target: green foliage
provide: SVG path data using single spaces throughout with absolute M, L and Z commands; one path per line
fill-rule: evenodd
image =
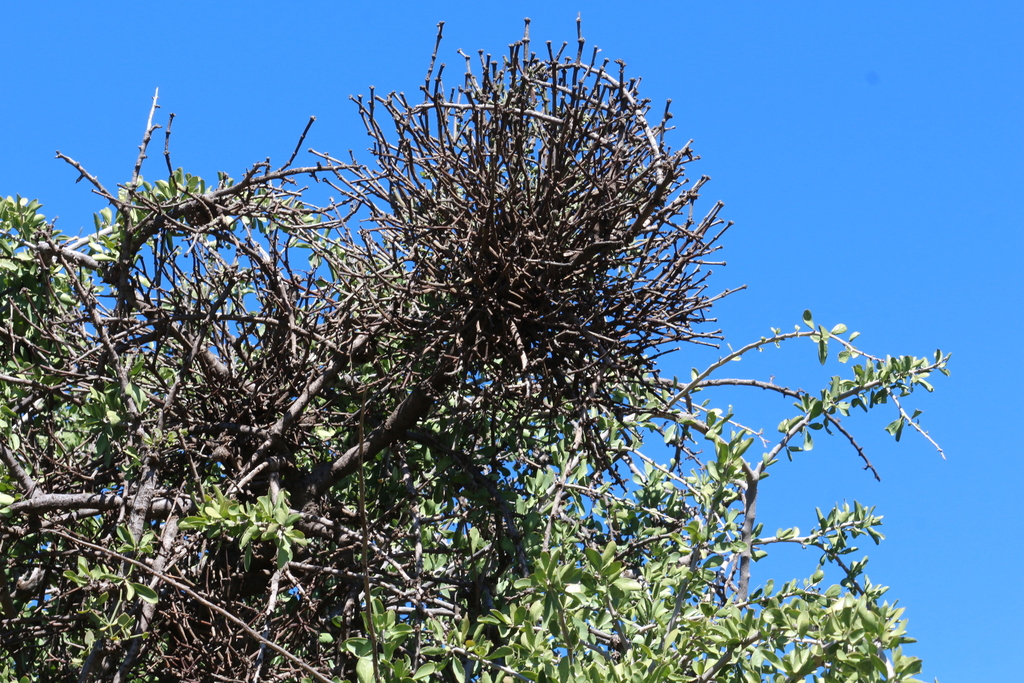
M 858 542 L 882 542 L 882 516 L 858 501 L 817 512 L 813 529 L 783 528 L 767 536 L 755 510 L 771 474 L 834 435 L 878 474 L 845 424 L 863 411 L 890 410 L 889 432 L 898 442 L 907 426 L 931 440 L 902 402 L 948 368 L 949 355 L 875 357 L 842 325 L 820 326 L 807 310 L 793 332 L 776 330 L 681 379 L 662 377 L 655 363 L 661 344 L 710 338 L 693 329 L 712 300 L 703 294 L 702 257 L 711 251 L 717 208 L 697 225 L 687 216 L 698 187 L 681 176 L 690 152 L 670 153 L 632 88 L 582 63 L 543 62 L 514 53 L 514 71 L 467 87 L 472 105 L 443 107 L 436 90 L 421 111 L 472 112 L 448 138 L 414 126 L 421 109 L 403 109 L 401 98 L 376 101 L 395 116 L 400 143 L 380 143 L 380 171 L 339 163 L 324 153 L 309 167 L 256 165 L 236 181 L 221 173 L 215 185 L 177 169 L 152 184 L 137 174 L 114 193 L 81 171 L 110 205 L 95 214 L 92 234 L 76 239 L 59 233 L 36 202 L 8 197 L 0 206 L 0 680 L 253 680 L 509 682 L 914 681 L 921 661 L 902 652 L 909 638 L 902 610 L 870 576 Z M 815 392 L 731 375 L 747 353 L 797 343 L 836 373 Z M 747 387 L 774 393 L 787 407 L 776 431 L 753 426 L 722 394 Z M 758 574 L 755 565 L 781 543 L 801 546 L 809 558 L 803 575 L 776 582 Z M 513 134 L 576 151 L 563 168 L 551 151 L 520 145 L 522 158 L 506 159 L 471 145 L 518 144 Z M 323 208 L 303 200 L 295 178 L 308 174 L 346 197 Z M 644 146 L 632 167 L 605 148 L 608 131 Z M 415 158 L 400 181 L 387 177 L 414 143 L 450 156 Z M 517 218 L 548 208 L 557 225 L 523 226 L 502 212 L 511 204 Z M 457 174 L 467 170 L 494 177 L 494 195 Z M 588 171 L 598 161 L 621 174 L 622 188 Z M 603 85 L 586 91 L 567 75 L 569 67 Z M 373 104 L 359 104 L 374 131 Z
M 183 518 L 177 527 L 182 530 L 201 530 L 211 537 L 226 537 L 237 541 L 240 549 L 244 550 L 244 567 L 248 571 L 252 561 L 253 543 L 270 541 L 276 546 L 278 570 L 282 568 L 294 557 L 293 545 L 306 545 L 308 541 L 301 530 L 294 528 L 294 524 L 301 518 L 300 514 L 292 512 L 287 503 L 287 495 L 280 495 L 275 503 L 269 495 L 259 497 L 255 504 L 239 503 L 226 497 L 218 486 L 213 486 L 214 496 L 206 499 L 197 506 L 201 514 Z

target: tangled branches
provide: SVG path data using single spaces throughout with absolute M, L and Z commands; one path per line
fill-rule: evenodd
M 640 98 L 637 81 L 626 79 L 621 61 L 614 77 L 595 49 L 587 62 L 581 37 L 573 59 L 547 45 L 547 59 L 532 53 L 528 34 L 499 61 L 481 52 L 478 77 L 467 54 L 464 84 L 448 93 L 439 73 L 432 79 L 435 52 L 419 104 L 410 104 L 403 94 L 357 100 L 378 168 L 350 167 L 338 175 L 345 200 L 368 207 L 373 228 L 367 239 L 379 241 L 405 268 L 404 297 L 412 305 L 396 322 L 406 335 L 427 339 L 419 371 L 446 374 L 492 402 L 520 406 L 524 414 L 570 401 L 581 420 L 594 408 L 616 406 L 615 387 L 649 381 L 653 356 L 668 344 L 704 340 L 714 335 L 694 328 L 714 299 L 705 294 L 703 260 L 714 248 L 720 203 L 699 223 L 692 219 L 692 205 L 705 178 L 689 184 L 683 166 L 694 158 L 689 145 L 674 153 L 664 143 L 669 111 L 658 126 L 648 124 L 649 102 Z
M 536 56 L 525 37 L 501 61 L 482 57 L 479 76 L 468 66 L 463 85 L 447 94 L 434 54 L 419 105 L 398 94 L 357 100 L 377 165 L 340 162 L 324 152 L 305 167 L 255 165 L 237 182 L 223 175 L 213 188 L 167 163 L 168 179 L 149 184 L 140 174 L 155 124 L 150 120 L 131 182 L 112 193 L 77 162 L 63 155 L 111 206 L 97 215 L 95 234 L 76 240 L 59 236 L 31 205 L 10 204 L 4 245 L 19 267 L 5 272 L 4 389 L 12 414 L 2 460 L 25 494 L 10 509 L 34 522 L 3 542 L 39 550 L 50 594 L 99 623 L 36 633 L 59 650 L 91 633 L 88 647 L 73 658 L 82 678 L 124 679 L 141 662 L 159 661 L 149 642 L 161 642 L 159 660 L 187 680 L 205 671 L 259 672 L 267 644 L 239 635 L 226 614 L 268 634 L 290 623 L 284 642 L 293 651 L 328 618 L 347 636 L 363 633 L 360 594 L 387 586 L 386 608 L 418 618 L 486 610 L 501 575 L 527 575 L 532 541 L 524 532 L 515 469 L 539 473 L 554 456 L 539 446 L 593 452 L 593 466 L 610 471 L 620 449 L 597 426 L 631 408 L 626 392 L 654 386 L 653 359 L 667 345 L 713 338 L 697 328 L 713 298 L 705 295 L 703 260 L 715 247 L 718 205 L 699 223 L 690 216 L 700 185 L 686 181 L 683 165 L 695 158 L 688 147 L 672 152 L 664 142 L 669 114 L 653 127 L 635 81 L 582 54 Z M 465 524 L 491 541 L 485 566 L 437 554 Z M 304 200 L 303 176 L 335 188 L 338 200 L 319 207 Z M 441 536 L 409 548 L 407 536 L 429 519 L 444 520 Z M 299 592 L 287 618 L 274 608 L 284 584 Z M 136 606 L 127 611 L 95 600 L 117 590 Z M 84 559 L 55 589 L 52 582 L 75 555 Z M 127 561 L 150 554 L 153 576 Z M 204 647 L 216 643 L 220 664 L 204 662 Z M 170 572 L 188 589 L 166 591 Z M 475 595 L 470 609 L 452 591 Z
M 632 642 L 643 642 L 679 680 L 705 680 L 732 660 L 738 638 L 720 644 L 703 625 L 674 644 L 667 637 L 697 623 L 679 617 L 685 603 L 726 622 L 727 592 L 748 606 L 749 565 L 759 542 L 754 517 L 758 477 L 792 438 L 838 424 L 844 401 L 880 402 L 907 392 L 946 360 L 880 359 L 822 399 L 764 382 L 752 384 L 803 402 L 772 454 L 754 467 L 740 457 L 752 441 L 745 430 L 724 439 L 722 412 L 694 415 L 690 394 L 729 381 L 708 378 L 725 360 L 683 386 L 658 377 L 654 359 L 675 344 L 710 342 L 706 265 L 724 226 L 717 205 L 699 221 L 691 211 L 705 178 L 688 182 L 683 167 L 696 156 L 667 146 L 669 111 L 653 126 L 636 82 L 578 47 L 536 56 L 527 36 L 499 60 L 483 55 L 458 88 L 446 90 L 434 54 L 419 104 L 397 94 L 357 100 L 376 164 L 344 163 L 323 151 L 307 166 L 256 164 L 236 181 L 223 174 L 213 187 L 167 163 L 168 177 L 150 184 L 142 178 L 156 101 L 130 182 L 112 192 L 77 162 L 61 154 L 107 203 L 89 236 L 68 239 L 28 201 L 0 201 L 0 545 L 1 675 L 45 671 L 49 679 L 180 681 L 360 678 L 473 680 L 475 663 L 527 680 L 503 661 L 540 671 L 561 654 L 575 673 L 628 664 Z M 838 557 L 847 533 L 865 533 L 878 519 L 860 507 L 804 541 Z M 684 477 L 681 463 L 695 454 L 693 431 L 715 442 L 714 468 Z M 639 454 L 638 445 L 654 431 L 677 449 L 670 468 Z M 742 617 L 755 636 L 789 657 L 779 624 L 755 624 L 752 610 Z M 825 358 L 831 334 L 813 329 L 761 340 L 761 345 L 810 335 Z M 338 198 L 320 206 L 308 201 L 304 179 L 332 187 Z M 857 583 L 858 566 L 851 565 L 848 584 L 875 602 L 879 596 Z M 647 587 L 622 573 L 624 563 L 648 574 Z M 563 614 L 569 598 L 578 612 L 571 629 Z M 636 484 L 611 491 L 628 469 Z M 901 640 L 867 644 L 870 654 Z M 659 672 L 652 658 L 635 671 Z

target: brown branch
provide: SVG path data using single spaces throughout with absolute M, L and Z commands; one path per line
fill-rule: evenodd
M 288 168 L 292 163 L 298 154 L 307 135 L 311 127 L 316 120 L 316 116 L 311 116 L 299 138 L 295 148 L 287 161 L 277 171 L 282 171 Z
M 80 175 L 76 182 L 78 182 L 83 178 L 87 179 L 96 189 L 97 193 L 104 197 L 108 201 L 118 206 L 121 204 L 116 196 L 108 191 L 95 176 L 89 173 L 80 163 L 69 157 L 63 154 L 58 150 L 56 153 L 56 157 L 66 162 L 78 171 Z
M 18 509 L 15 506 L 33 501 L 43 494 L 34 480 L 25 470 L 17 460 L 16 454 L 7 447 L 5 443 L 0 442 L 0 460 L 14 475 L 27 499 L 14 503 L 11 507 L 12 510 Z
M 175 115 L 172 111 L 168 118 L 167 127 L 165 131 L 165 141 L 163 154 L 168 172 L 169 178 L 173 176 L 174 172 L 172 167 L 170 151 L 169 150 L 169 145 L 171 134 L 171 129 Z
M 382 424 L 372 431 L 366 439 L 365 445 L 361 443 L 352 447 L 332 462 L 319 464 L 300 484 L 298 494 L 299 508 L 306 502 L 314 500 L 321 495 L 333 484 L 356 471 L 359 465 L 361 453 L 363 458 L 371 458 L 393 442 L 429 412 L 433 402 L 426 390 L 417 387 L 400 403 Z

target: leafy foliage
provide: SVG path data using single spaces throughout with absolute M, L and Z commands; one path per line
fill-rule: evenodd
M 901 611 L 867 575 L 856 539 L 882 540 L 880 515 L 858 503 L 818 512 L 816 528 L 765 534 L 755 512 L 761 484 L 782 459 L 813 448 L 816 435 L 838 433 L 875 472 L 844 422 L 854 410 L 893 409 L 892 436 L 921 427 L 900 401 L 947 369 L 948 355 L 876 357 L 862 350 L 844 325 L 820 326 L 808 311 L 793 332 L 777 330 L 681 380 L 662 376 L 655 360 L 669 344 L 708 343 L 706 275 L 722 225 L 717 204 L 702 221 L 691 218 L 699 187 L 684 176 L 693 153 L 666 146 L 669 116 L 653 127 L 636 83 L 593 57 L 534 54 L 526 37 L 499 61 L 487 57 L 450 96 L 431 66 L 419 105 L 396 95 L 358 100 L 377 166 L 343 162 L 318 151 L 308 166 L 257 164 L 236 181 L 222 173 L 214 185 L 167 164 L 167 178 L 150 183 L 141 176 L 153 114 L 131 180 L 114 192 L 62 154 L 109 205 L 96 214 L 92 234 L 72 239 L 46 220 L 37 201 L 0 200 L 0 595 L 3 680 L 206 681 L 210 680 L 509 681 L 911 681 L 921 663 L 901 651 L 908 638 Z M 723 367 L 763 347 L 802 341 L 826 364 L 834 351 L 842 371 L 817 393 L 722 374 Z M 754 387 L 793 401 L 794 411 L 771 438 L 720 406 L 722 387 Z M 796 543 L 815 552 L 806 577 L 757 584 L 750 567 L 779 543 Z M 332 187 L 339 199 L 319 207 L 296 182 L 306 176 Z

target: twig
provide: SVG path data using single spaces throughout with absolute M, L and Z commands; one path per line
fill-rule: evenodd
M 270 594 L 266 608 L 264 612 L 265 625 L 263 635 L 265 638 L 269 638 L 271 631 L 272 619 L 278 596 L 280 580 L 285 568 L 284 566 L 274 572 L 271 578 L 270 585 Z M 267 645 L 263 643 L 257 656 L 256 661 L 256 668 L 253 678 L 253 683 L 257 683 L 259 680 Z
M 139 154 L 137 158 L 130 183 L 130 187 L 134 189 L 137 186 L 143 162 L 146 158 L 146 152 L 153 132 L 161 126 L 152 123 L 155 112 L 158 107 L 158 98 L 159 88 L 157 88 L 152 99 L 152 104 L 147 121 L 146 128 L 142 142 L 139 148 Z
M 711 375 L 717 369 L 753 350 L 769 344 L 781 342 L 787 339 L 810 336 L 819 333 L 813 330 L 806 330 L 774 335 L 749 344 L 720 358 L 695 377 L 667 403 L 667 407 L 671 407 L 682 398 L 688 395 Z
M 169 148 L 169 140 L 170 142 L 172 124 L 176 114 L 172 112 L 169 116 L 167 126 L 165 133 L 164 157 L 169 176 L 169 178 L 172 178 L 174 174 L 172 166 Z
M 925 438 L 937 451 L 944 460 L 946 458 L 944 451 L 932 437 L 905 411 L 895 394 L 890 391 L 889 396 L 897 407 L 901 417 Z
M 88 180 L 96 189 L 96 192 L 115 205 L 119 205 L 120 203 L 116 196 L 110 193 L 100 182 L 97 177 L 89 173 L 85 169 L 80 163 L 69 157 L 63 154 L 58 150 L 56 153 L 56 157 L 66 162 L 78 171 L 80 175 L 76 182 L 84 178 Z
M 308 132 L 313 124 L 316 120 L 316 116 L 311 116 L 298 140 L 297 144 L 291 155 L 284 165 L 277 170 L 280 172 L 290 167 L 300 150 L 306 137 Z

